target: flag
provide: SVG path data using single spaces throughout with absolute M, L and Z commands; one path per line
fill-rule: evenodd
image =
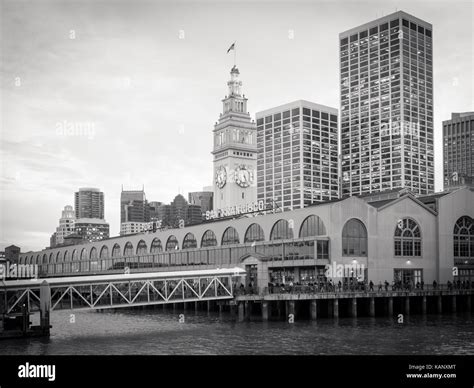
M 227 51 L 228 54 L 230 51 L 235 49 L 235 41 L 229 48 Z

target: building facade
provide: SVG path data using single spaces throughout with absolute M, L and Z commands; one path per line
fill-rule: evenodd
M 161 202 L 156 201 L 152 201 L 148 203 L 149 213 L 149 217 L 150 221 L 155 221 L 159 219 L 158 214 L 158 208 L 164 204 Z
M 241 267 L 247 271 L 247 279 L 253 279 L 258 287 L 266 287 L 269 282 L 283 283 L 290 282 L 304 284 L 310 282 L 327 280 L 327 267 L 337 265 L 350 266 L 356 264 L 362 269 L 366 281 L 380 282 L 400 280 L 413 283 L 422 282 L 429 285 L 435 280 L 440 284 L 455 279 L 474 281 L 474 189 L 463 187 L 449 192 L 417 197 L 405 191 L 390 199 L 375 198 L 369 199 L 353 197 L 322 203 L 291 211 L 237 219 L 228 219 L 180 228 L 162 230 L 152 233 L 114 238 L 98 242 L 20 254 L 21 263 L 39 263 L 50 276 L 80 272 L 119 271 L 126 265 L 131 268 L 151 268 L 160 271 Z M 459 270 L 455 275 L 454 266 Z
M 146 197 L 144 190 L 130 190 L 124 191 L 122 188 L 121 195 L 121 202 L 120 206 L 121 216 L 121 223 L 145 223 L 150 221 L 149 207 L 147 202 Z
M 121 223 L 121 226 L 120 235 L 124 236 L 126 235 L 130 235 L 144 232 L 152 229 L 154 227 L 153 226 L 152 222 L 123 222 L 125 223 Z
M 74 233 L 75 229 L 75 213 L 72 206 L 66 205 L 63 210 L 61 217 L 59 221 L 59 225 L 56 229 L 54 240 L 54 245 L 60 245 L 64 243 L 64 238 L 70 234 Z
M 74 233 L 80 236 L 85 241 L 92 242 L 104 240 L 109 238 L 109 225 L 106 221 L 102 219 L 86 218 L 79 218 L 75 220 L 75 229 Z
M 337 110 L 329 107 L 302 100 L 284 105 L 257 113 L 257 146 L 258 150 L 257 167 L 257 200 L 263 200 L 267 203 L 274 203 L 275 207 L 285 210 L 290 210 L 305 207 L 312 203 L 331 200 L 339 198 L 338 166 L 338 137 Z
M 205 213 L 207 211 L 213 210 L 213 191 L 201 191 L 199 192 L 192 192 L 188 193 L 188 201 L 190 205 L 196 205 L 200 207 L 201 209 L 201 213 Z
M 443 171 L 445 188 L 452 186 L 456 186 L 464 184 L 472 184 L 474 180 L 474 112 L 467 112 L 463 113 L 452 113 L 451 120 L 443 121 L 443 152 L 444 164 Z
M 347 196 L 388 190 L 400 187 L 405 187 L 418 194 L 434 193 L 433 101 L 433 25 L 400 11 L 339 34 L 340 36 L 341 154 L 342 195 Z
M 78 218 L 91 218 L 104 219 L 104 193 L 97 188 L 80 188 L 78 192 L 75 193 L 75 216 Z
M 256 128 L 247 111 L 247 99 L 241 90 L 242 83 L 239 79 L 239 70 L 234 66 L 231 71 L 231 79 L 228 83 L 229 93 L 223 100 L 223 110 L 213 130 L 214 140 L 213 157 L 214 186 L 213 209 L 222 209 L 234 206 L 246 205 L 256 201 L 256 161 L 257 157 L 256 134 Z

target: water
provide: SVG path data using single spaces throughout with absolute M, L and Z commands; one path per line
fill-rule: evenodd
M 317 321 L 297 321 L 293 324 L 280 321 L 238 323 L 228 314 L 187 311 L 174 312 L 158 310 L 127 310 L 98 312 L 90 311 L 75 312 L 75 323 L 70 323 L 70 311 L 52 312 L 51 322 L 53 326 L 50 338 L 10 340 L 0 340 L 0 355 L 95 355 L 99 354 L 116 355 L 151 355 L 192 354 L 231 355 L 236 354 L 251 355 L 264 354 L 276 355 L 280 354 L 301 355 L 383 354 L 400 355 L 447 355 L 474 354 L 474 319 L 472 314 L 415 316 L 405 317 L 405 323 L 399 324 L 396 319 L 380 318 L 359 318 L 321 319 Z M 185 323 L 178 323 L 180 313 L 184 313 Z M 38 321 L 36 315 L 32 322 Z

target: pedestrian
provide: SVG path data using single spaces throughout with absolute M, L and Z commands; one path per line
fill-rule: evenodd
M 372 279 L 369 284 L 369 289 L 372 293 L 374 291 L 373 287 L 374 285 L 372 281 Z

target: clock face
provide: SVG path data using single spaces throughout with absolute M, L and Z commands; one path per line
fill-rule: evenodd
M 253 180 L 253 175 L 251 171 L 247 169 L 244 165 L 240 165 L 235 171 L 235 181 L 240 187 L 245 188 L 249 187 L 252 184 Z
M 219 189 L 221 189 L 225 186 L 227 179 L 227 174 L 226 170 L 224 166 L 220 166 L 217 170 L 216 172 L 215 181 Z

